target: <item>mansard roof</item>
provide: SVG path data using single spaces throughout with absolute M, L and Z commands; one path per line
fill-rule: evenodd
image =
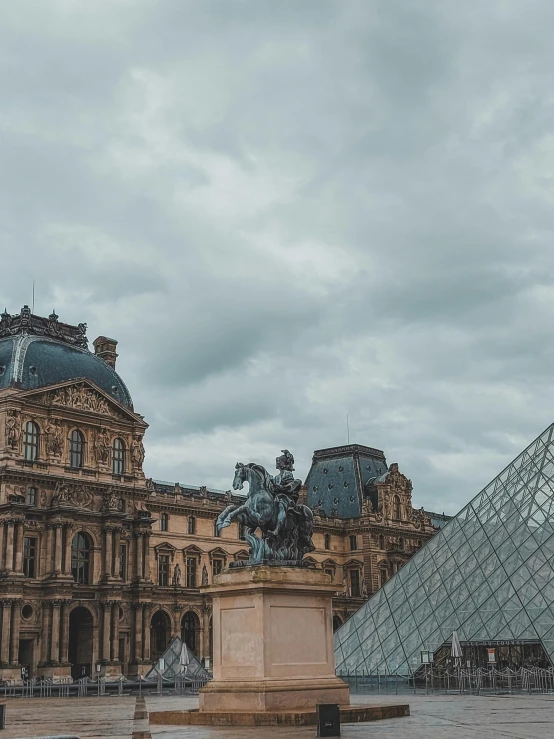
M 54 312 L 47 319 L 33 314 L 25 305 L 20 314 L 12 316 L 5 311 L 0 316 L 0 390 L 11 387 L 25 390 L 41 388 L 79 378 L 89 379 L 110 396 L 132 410 L 132 398 L 125 384 L 117 372 L 102 359 L 89 351 L 85 323 L 74 326 L 60 322 Z

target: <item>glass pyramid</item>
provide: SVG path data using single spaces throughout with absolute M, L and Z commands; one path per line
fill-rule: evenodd
M 146 679 L 155 679 L 160 673 L 163 679 L 168 680 L 174 680 L 177 675 L 183 672 L 183 668 L 181 664 L 181 652 L 183 643 L 181 639 L 176 636 L 171 641 L 161 658 L 146 675 Z M 212 677 L 191 650 L 188 650 L 189 663 L 186 667 L 186 676 L 189 678 L 195 678 L 207 681 Z M 160 672 L 160 664 L 164 665 Z
M 336 674 L 349 675 L 387 671 L 407 674 L 419 667 L 421 650 L 435 651 L 452 637 L 455 629 L 461 641 L 540 640 L 545 651 L 554 663 L 554 428 L 553 424 L 450 521 L 335 633 Z

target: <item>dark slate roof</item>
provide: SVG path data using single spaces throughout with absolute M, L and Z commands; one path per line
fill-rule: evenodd
M 205 497 L 213 501 L 221 502 L 224 497 L 228 496 L 230 491 L 223 491 L 211 488 L 206 488 L 178 483 L 173 483 L 166 481 L 156 480 L 152 480 L 153 489 L 157 494 L 174 496 L 176 492 L 184 497 L 201 499 Z M 244 502 L 245 495 L 232 490 L 231 497 L 232 502 L 236 502 L 240 503 Z
M 0 327 L 0 389 L 13 387 L 25 390 L 40 388 L 75 379 L 88 379 L 95 383 L 99 388 L 128 408 L 133 409 L 132 399 L 126 386 L 117 372 L 102 359 L 94 355 L 86 348 L 87 344 L 83 329 L 53 322 L 56 328 L 50 328 L 51 334 L 41 324 L 47 320 L 29 315 L 29 323 L 23 323 L 5 313 L 1 316 Z
M 306 479 L 307 497 L 308 506 L 312 507 L 317 506 L 325 515 L 340 518 L 360 517 L 362 510 L 362 504 L 368 481 L 379 477 L 387 471 L 387 464 L 383 451 L 360 445 L 353 444 L 314 451 L 311 468 Z
M 432 525 L 436 528 L 442 528 L 446 523 L 452 519 L 452 516 L 449 516 L 443 513 L 441 514 L 436 513 L 427 511 L 425 511 L 426 515 L 430 517 Z

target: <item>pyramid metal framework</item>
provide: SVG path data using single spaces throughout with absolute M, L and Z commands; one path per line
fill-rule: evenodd
M 435 651 L 452 637 L 455 629 L 461 641 L 539 640 L 554 663 L 554 425 L 552 425 L 450 521 L 400 570 L 335 633 L 336 674 L 346 675 L 387 671 L 407 674 L 419 667 L 421 650 Z
M 182 673 L 182 667 L 180 661 L 181 651 L 183 643 L 179 637 L 174 637 L 161 657 L 164 666 L 161 675 L 164 680 L 174 680 L 176 676 Z M 209 680 L 211 677 L 210 673 L 205 669 L 194 653 L 188 650 L 189 659 L 189 663 L 186 667 L 186 676 L 192 679 Z M 146 675 L 146 679 L 156 679 L 160 673 L 159 660 Z

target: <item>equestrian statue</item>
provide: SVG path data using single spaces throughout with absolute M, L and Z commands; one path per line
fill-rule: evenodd
M 282 450 L 282 454 L 276 460 L 277 475 L 271 476 L 263 466 L 255 463 L 236 463 L 233 489 L 238 490 L 243 489 L 244 483 L 248 481 L 249 487 L 245 503 L 229 505 L 219 516 L 216 523 L 217 533 L 234 522 L 245 526 L 245 538 L 249 545 L 251 557 L 246 564 L 253 564 L 270 561 L 282 564 L 300 564 L 305 554 L 315 549 L 312 541 L 313 525 L 313 515 L 310 508 L 297 502 L 303 481 L 293 478 L 294 456 L 287 450 Z M 256 535 L 257 530 L 261 531 L 261 536 Z

